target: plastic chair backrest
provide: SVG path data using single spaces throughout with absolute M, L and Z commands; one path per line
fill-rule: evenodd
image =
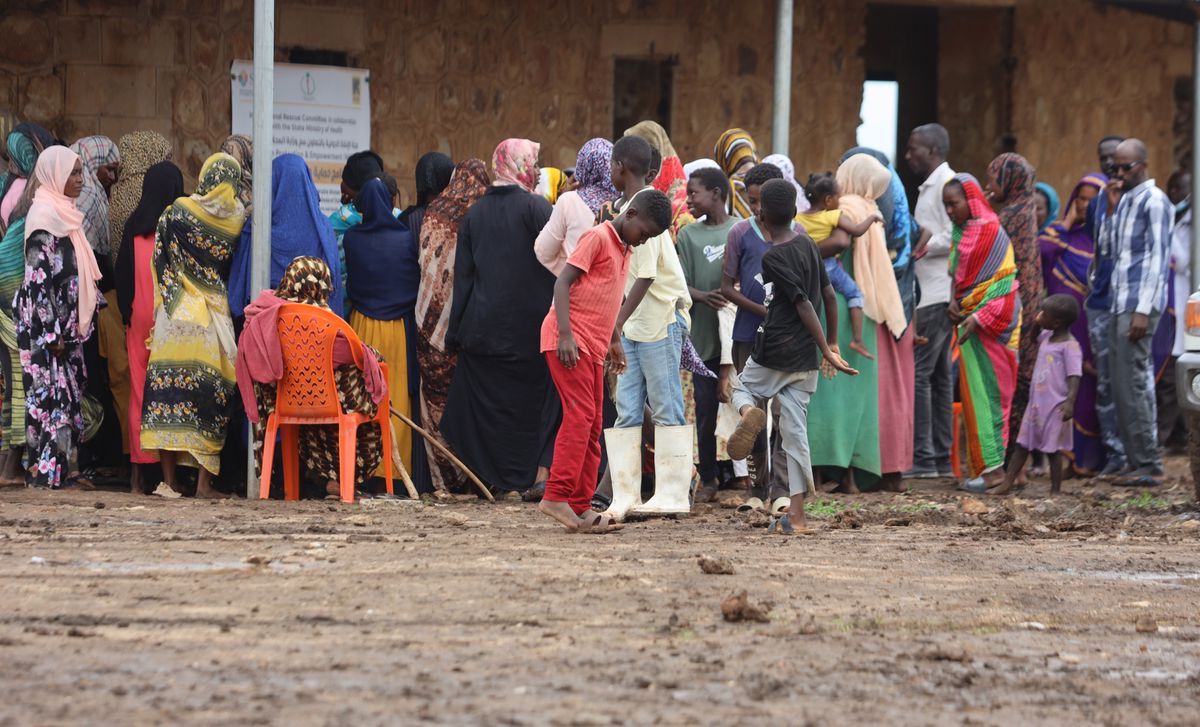
M 283 375 L 277 386 L 276 413 L 285 417 L 318 418 L 331 419 L 342 414 L 333 371 L 333 349 L 337 334 L 342 332 L 355 354 L 361 350 L 361 343 L 351 327 L 337 315 L 311 305 L 289 303 L 279 309 L 277 324 L 284 368 Z

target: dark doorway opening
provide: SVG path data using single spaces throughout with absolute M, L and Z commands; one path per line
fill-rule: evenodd
M 884 5 L 868 5 L 866 19 L 866 40 L 863 52 L 867 81 L 892 81 L 899 84 L 899 97 L 896 112 L 896 135 L 897 157 L 895 165 L 911 199 L 915 200 L 917 186 L 924 180 L 916 180 L 902 159 L 910 130 L 917 125 L 938 121 L 938 80 L 939 12 L 937 8 Z
M 655 120 L 670 133 L 673 92 L 673 72 L 676 61 L 672 59 L 641 59 L 617 58 L 614 62 L 613 124 L 614 138 L 623 134 L 625 130 L 642 120 Z

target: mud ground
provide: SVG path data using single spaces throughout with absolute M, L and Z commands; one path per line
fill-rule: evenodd
M 1200 517 L 1180 462 L 1172 463 L 1173 481 L 1155 490 L 1132 491 L 1068 481 L 1064 495 L 1048 499 L 1046 484 L 1035 484 L 1013 499 L 963 499 L 946 483 L 924 484 L 904 495 L 823 496 L 810 504 L 816 535 L 790 538 L 765 535 L 765 517 L 707 505 L 689 519 L 642 522 L 609 536 L 567 535 L 524 503 L 272 502 L 165 500 L 115 492 L 0 491 L 0 725 L 282 724 L 291 725 L 475 724 L 526 725 L 685 724 L 1194 725 L 1200 722 Z M 725 621 L 721 603 L 744 590 L 748 615 L 766 620 Z M 701 572 L 701 556 L 721 561 L 707 569 L 735 571 L 724 575 Z

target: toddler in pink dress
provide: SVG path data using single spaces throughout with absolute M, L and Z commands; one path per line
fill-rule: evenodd
M 1013 481 L 1024 465 L 1030 451 L 1041 451 L 1049 457 L 1051 476 L 1051 494 L 1057 494 L 1061 487 L 1064 454 L 1073 451 L 1073 415 L 1082 369 L 1082 352 L 1079 342 L 1071 335 L 1070 328 L 1079 315 L 1079 305 L 1074 297 L 1062 294 L 1048 296 L 1042 304 L 1035 321 L 1043 330 L 1039 337 L 1039 346 L 1031 384 L 1030 397 L 1018 435 L 1016 448 L 1010 461 L 1005 482 L 994 494 L 1004 494 L 1011 490 Z

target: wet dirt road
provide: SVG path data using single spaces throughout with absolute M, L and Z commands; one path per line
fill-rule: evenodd
M 519 725 L 686 724 L 1183 725 L 1200 723 L 1200 518 L 1181 483 L 1149 493 L 1067 486 L 1072 495 L 1043 500 L 1045 488 L 1033 487 L 1016 500 L 963 500 L 942 486 L 903 495 L 825 496 L 812 503 L 816 535 L 791 538 L 765 535 L 764 519 L 715 506 L 685 520 L 636 523 L 617 535 L 568 536 L 525 504 L 202 502 L 102 493 L 0 490 L 0 684 L 0 725 L 119 724 L 508 724 Z M 722 601 L 745 590 L 754 621 L 727 622 Z M 728 561 L 732 575 L 703 574 L 699 557 Z

